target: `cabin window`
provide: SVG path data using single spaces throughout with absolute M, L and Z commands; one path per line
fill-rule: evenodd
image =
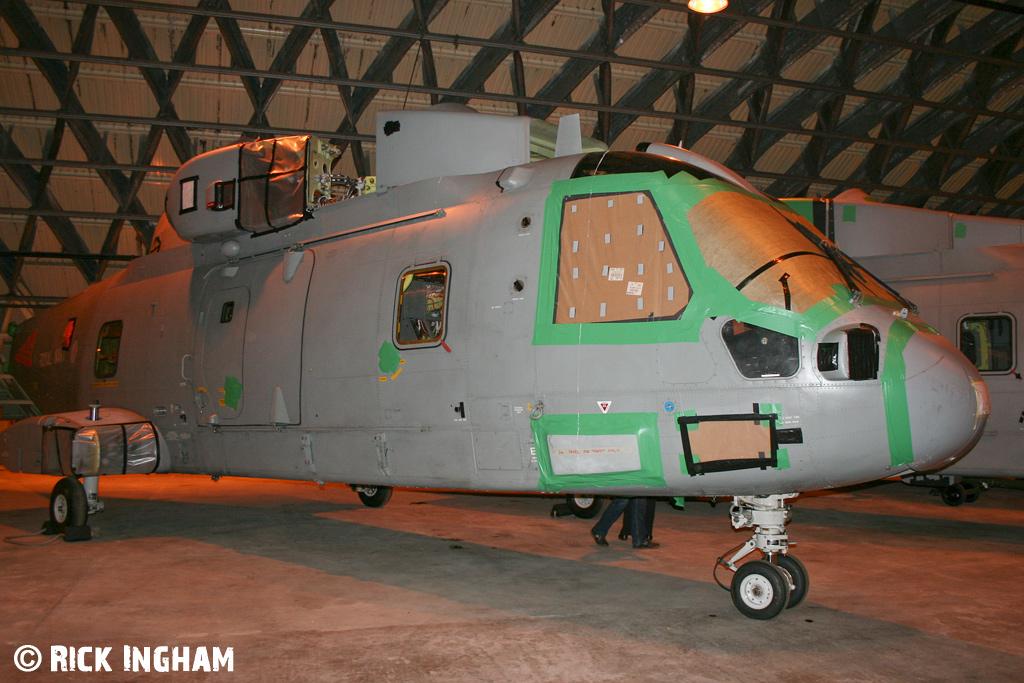
M 62 337 L 62 350 L 68 350 L 71 346 L 76 322 L 76 318 L 71 318 L 66 323 Z
M 208 209 L 216 211 L 221 211 L 233 208 L 235 203 L 235 180 L 229 181 L 221 181 L 214 184 L 213 191 L 213 201 L 208 204 Z
M 441 342 L 445 332 L 444 327 L 447 291 L 448 267 L 442 265 L 405 272 L 400 278 L 398 294 L 397 317 L 395 331 L 396 341 L 399 346 L 421 345 Z
M 94 374 L 96 378 L 102 379 L 112 377 L 116 374 L 119 354 L 119 348 L 123 327 L 122 320 L 106 322 L 101 328 L 98 339 L 96 353 Z
M 974 316 L 962 318 L 959 325 L 959 347 L 964 354 L 976 367 L 981 373 L 1008 373 L 1015 367 L 1014 340 L 1015 321 L 1010 315 L 1000 314 L 998 315 Z
M 679 318 L 690 298 L 691 291 L 662 218 L 650 194 L 645 191 L 618 194 L 569 196 L 563 202 L 554 323 L 566 324 L 662 320 Z
M 197 210 L 197 199 L 198 175 L 193 177 L 185 178 L 180 181 L 180 202 L 179 215 Z
M 799 342 L 797 338 L 753 325 L 734 320 L 730 320 L 723 325 L 722 332 L 723 339 L 740 373 L 747 378 L 776 378 L 793 376 L 799 368 Z
M 220 317 L 220 323 L 225 324 L 230 323 L 233 318 L 235 303 L 234 301 L 227 301 L 222 305 L 222 309 Z

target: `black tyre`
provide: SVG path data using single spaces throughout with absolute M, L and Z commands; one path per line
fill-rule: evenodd
M 366 507 L 377 508 L 384 506 L 390 500 L 392 493 L 392 487 L 363 487 L 357 492 L 361 501 Z
M 743 615 L 753 619 L 768 620 L 777 616 L 787 607 L 790 591 L 788 581 L 779 567 L 764 560 L 756 560 L 743 565 L 736 571 L 731 584 L 731 592 L 734 604 Z
M 790 590 L 790 596 L 787 608 L 793 608 L 802 602 L 807 594 L 809 586 L 809 579 L 806 569 L 801 561 L 797 558 L 791 555 L 784 555 L 780 554 L 775 557 L 775 564 L 789 574 L 792 581 L 793 586 Z
M 86 524 L 88 512 L 88 506 L 86 492 L 80 481 L 76 478 L 68 476 L 59 480 L 51 493 L 49 511 L 53 531 L 60 534 L 68 527 L 82 526 Z
M 577 494 L 566 494 L 566 503 L 571 512 L 577 517 L 583 519 L 590 519 L 596 516 L 600 513 L 603 506 L 602 500 L 596 497 Z
M 957 484 L 952 484 L 944 488 L 941 495 L 943 502 L 950 506 L 960 506 L 965 500 L 967 495 L 965 487 L 958 482 Z

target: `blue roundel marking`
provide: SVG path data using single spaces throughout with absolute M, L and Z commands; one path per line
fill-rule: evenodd
M 673 402 L 669 401 L 665 402 L 664 407 L 665 412 L 670 413 L 674 411 L 675 407 Z

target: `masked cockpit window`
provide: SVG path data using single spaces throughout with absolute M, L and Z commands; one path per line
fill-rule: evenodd
M 799 368 L 799 341 L 794 337 L 731 319 L 722 326 L 722 337 L 740 373 L 747 378 L 769 378 L 794 376 Z
M 559 249 L 558 282 L 554 319 L 555 324 L 591 323 L 673 319 L 680 316 L 689 300 L 691 291 L 661 216 L 648 192 L 631 192 L 618 194 L 567 196 L 563 203 Z
M 686 214 L 705 261 L 750 300 L 801 313 L 835 293 L 834 286 L 845 284 L 849 290 L 884 299 L 895 300 L 894 296 L 856 264 L 825 240 L 809 225 L 800 224 L 801 218 L 758 199 L 735 192 L 717 192 L 705 197 Z
M 400 278 L 398 300 L 398 312 L 396 324 L 396 341 L 399 346 L 419 345 L 440 342 L 444 335 L 445 307 L 446 302 L 448 269 L 445 265 L 405 272 Z

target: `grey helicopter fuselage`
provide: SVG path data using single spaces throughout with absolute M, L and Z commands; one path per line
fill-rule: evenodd
M 964 353 L 978 369 L 991 393 L 992 411 L 980 440 L 965 457 L 946 467 L 921 476 L 911 473 L 905 480 L 926 483 L 950 482 L 953 487 L 962 479 L 1024 479 L 1024 387 L 1019 368 L 1018 320 L 1024 319 L 1024 226 L 1020 219 L 967 215 L 875 202 L 862 193 L 848 192 L 834 199 L 792 199 L 783 200 L 802 213 L 849 254 L 920 307 L 921 314 Z M 947 503 L 962 503 L 963 489 L 952 488 Z M 891 230 L 891 225 L 900 225 L 900 231 Z
M 158 250 L 134 260 L 127 269 L 24 323 L 15 340 L 12 372 L 44 414 L 82 413 L 90 404 L 125 410 L 154 425 L 160 461 L 125 469 L 344 482 L 355 485 L 675 496 L 767 495 L 843 486 L 948 464 L 974 443 L 985 421 L 987 392 L 974 366 L 887 289 L 838 252 L 799 214 L 724 177 L 680 160 L 644 153 L 587 152 L 480 169 L 467 162 L 424 163 L 394 164 L 390 184 L 378 166 L 378 189 L 340 201 L 313 202 L 294 224 L 257 231 L 233 219 L 225 230 L 199 228 L 179 239 L 170 226 L 238 215 L 244 171 L 219 180 L 237 195 L 212 197 L 202 157 L 183 166 L 171 184 Z M 389 112 L 378 123 L 379 140 L 417 146 L 415 112 Z M 10 469 L 57 472 L 41 446 L 35 454 L 5 441 L 2 463 Z M 445 141 L 468 160 L 480 143 L 456 127 Z

